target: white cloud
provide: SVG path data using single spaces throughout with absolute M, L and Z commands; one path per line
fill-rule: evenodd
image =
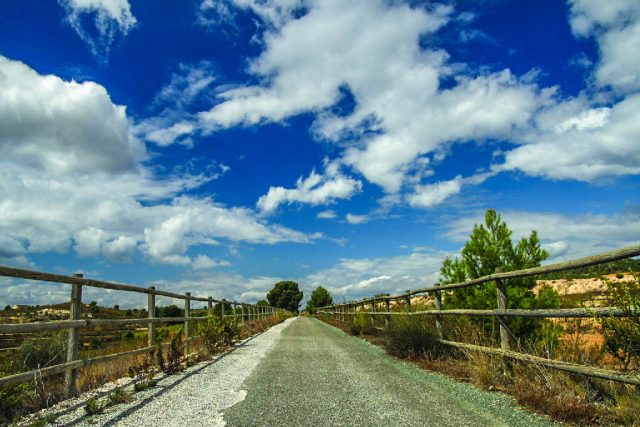
M 182 193 L 211 180 L 216 176 L 172 176 L 159 180 L 141 162 L 147 158 L 144 145 L 133 137 L 124 107 L 114 105 L 103 87 L 91 82 L 77 83 L 64 81 L 54 76 L 42 76 L 24 64 L 0 56 L 0 195 L 0 234 L 7 243 L 0 257 L 10 259 L 13 265 L 25 265 L 27 254 L 49 252 L 67 253 L 71 247 L 82 257 L 103 256 L 112 261 L 127 261 L 138 253 L 148 256 L 152 261 L 183 265 L 192 263 L 187 251 L 196 244 L 212 245 L 219 241 L 270 244 L 287 241 L 307 242 L 315 238 L 281 226 L 268 224 L 249 209 L 227 207 L 208 198 L 184 197 Z
M 373 295 L 377 293 L 401 293 L 407 290 L 433 285 L 438 280 L 440 267 L 445 257 L 452 254 L 446 252 L 436 251 L 426 251 L 386 258 L 341 259 L 334 267 L 325 270 L 321 270 L 307 276 L 301 281 L 309 292 L 317 286 L 322 286 L 329 290 L 334 297 L 334 301 L 344 298 L 351 300 Z
M 198 17 L 198 22 L 202 25 L 213 25 L 231 21 L 235 18 L 233 7 L 251 11 L 259 17 L 264 22 L 271 27 L 279 28 L 294 17 L 294 13 L 305 7 L 308 1 L 304 0 L 204 0 L 199 4 Z
M 539 176 L 555 179 L 574 179 L 588 181 L 607 176 L 619 176 L 633 174 L 640 174 L 640 151 L 637 146 L 637 142 L 640 138 L 640 123 L 638 116 L 640 109 L 640 94 L 631 95 L 610 107 L 591 108 L 589 101 L 582 96 L 571 100 L 559 103 L 547 109 L 536 117 L 533 130 L 521 138 L 524 144 L 506 153 L 503 165 L 495 166 L 495 170 L 520 170 L 530 175 Z
M 288 189 L 281 187 L 271 187 L 266 195 L 261 196 L 257 203 L 257 207 L 263 212 L 268 213 L 272 213 L 282 204 L 300 203 L 309 204 L 313 206 L 331 203 L 338 199 L 348 199 L 362 190 L 362 184 L 361 182 L 341 174 L 333 165 L 328 165 L 324 175 L 317 174 L 314 169 L 309 176 L 305 179 L 301 176 L 296 183 L 296 188 L 292 189 Z
M 128 0 L 58 0 L 67 13 L 67 20 L 80 37 L 89 47 L 92 52 L 98 59 L 106 61 L 112 44 L 118 34 L 126 35 L 135 26 L 137 21 L 131 12 L 131 8 Z M 85 17 L 92 14 L 94 28 L 89 28 Z M 93 35 L 94 31 L 98 33 L 97 37 Z
M 211 63 L 206 60 L 193 64 L 180 63 L 177 71 L 173 73 L 170 80 L 156 95 L 152 103 L 152 109 L 157 112 L 155 116 L 148 117 L 136 124 L 134 133 L 144 140 L 152 142 L 160 146 L 167 146 L 177 142 L 191 147 L 192 143 L 190 136 L 198 131 L 198 127 L 189 111 L 196 100 L 207 98 L 208 94 L 207 90 L 215 80 Z
M 208 271 L 189 271 L 188 276 L 177 280 L 166 281 L 162 280 L 144 283 L 128 283 L 137 286 L 154 286 L 158 289 L 183 294 L 190 291 L 193 296 L 205 297 L 210 296 L 216 299 L 224 299 L 253 303 L 261 299 L 266 299 L 267 292 L 282 278 L 265 276 L 246 277 L 222 271 L 212 270 Z M 36 282 L 0 277 L 0 306 L 4 307 L 7 304 L 53 304 L 69 301 L 70 289 L 69 285 L 44 282 Z M 146 308 L 147 302 L 145 294 L 129 294 L 128 298 L 123 298 L 124 293 L 115 291 L 87 287 L 83 292 L 83 302 L 95 301 L 102 306 L 112 306 L 116 304 L 123 308 Z M 172 304 L 183 305 L 184 301 L 163 297 L 156 297 L 156 305 L 161 306 Z M 110 281 L 112 278 L 97 271 L 84 276 L 95 279 Z M 206 303 L 192 303 L 192 307 L 197 308 L 205 307 Z
M 146 155 L 145 146 L 130 134 L 125 107 L 113 104 L 105 88 L 92 82 L 77 83 L 64 81 L 53 75 L 41 75 L 23 63 L 0 56 L 0 154 L 5 158 L 12 158 L 32 169 L 50 173 L 72 173 L 103 172 L 108 174 L 134 172 Z
M 453 195 L 459 193 L 462 187 L 462 178 L 459 176 L 449 181 L 443 181 L 433 184 L 416 186 L 415 192 L 407 197 L 409 204 L 413 207 L 429 208 L 442 203 L 448 198 Z
M 447 6 L 435 6 L 427 10 L 393 2 L 373 1 L 333 1 L 307 1 L 308 13 L 299 18 L 287 18 L 280 28 L 264 33 L 264 52 L 250 63 L 249 71 L 263 81 L 260 85 L 234 88 L 220 94 L 221 102 L 212 109 L 199 115 L 202 125 L 211 131 L 239 124 L 253 125 L 271 121 L 278 122 L 302 112 L 316 113 L 317 120 L 313 128 L 315 136 L 340 143 L 346 147 L 342 161 L 363 174 L 366 179 L 381 186 L 388 192 L 397 192 L 401 189 L 417 160 L 451 142 L 506 137 L 516 128 L 525 126 L 535 111 L 548 101 L 551 91 L 541 93 L 528 80 L 515 77 L 508 70 L 471 77 L 454 73 L 454 68 L 447 63 L 448 54 L 442 50 L 422 49 L 419 40 L 432 34 L 448 22 L 452 9 Z M 339 101 L 345 88 L 351 92 L 356 102 L 355 110 L 346 116 L 333 115 L 327 109 Z M 444 90 L 439 87 L 442 77 L 455 77 L 458 84 Z
M 358 215 L 347 213 L 349 214 L 346 214 L 345 218 L 348 223 L 356 225 L 365 223 L 369 221 L 369 217 L 366 215 Z
M 104 243 L 103 251 L 106 257 L 109 259 L 121 262 L 130 260 L 134 253 L 137 247 L 137 241 L 135 238 L 128 236 L 120 236 L 110 241 Z
M 640 153 L 636 143 L 640 137 L 640 96 L 637 92 L 640 87 L 640 55 L 629 54 L 640 50 L 640 3 L 633 0 L 622 0 L 614 2 L 605 2 L 589 0 L 573 0 L 571 4 L 570 21 L 574 34 L 583 37 L 594 37 L 600 49 L 600 57 L 594 69 L 595 94 L 592 99 L 585 94 L 563 101 L 558 101 L 544 108 L 533 120 L 531 128 L 515 138 L 521 145 L 505 154 L 504 164 L 494 166 L 494 170 L 520 170 L 530 175 L 554 179 L 573 179 L 585 181 L 593 181 L 604 177 L 640 174 Z M 615 98 L 605 91 L 611 87 L 616 93 Z
M 328 210 L 317 213 L 317 217 L 319 219 L 333 219 L 337 217 L 337 215 L 335 211 L 331 210 Z
M 609 250 L 617 249 L 640 242 L 640 212 L 628 212 L 609 215 L 595 214 L 587 214 L 568 216 L 556 213 L 517 211 L 505 211 L 500 213 L 507 224 L 514 233 L 513 239 L 519 239 L 528 235 L 531 230 L 537 230 L 540 239 L 544 246 L 550 253 L 554 260 L 569 259 L 592 255 Z M 484 215 L 479 211 L 476 215 L 458 219 L 448 224 L 444 236 L 456 242 L 465 242 L 473 229 L 474 224 L 484 223 Z
M 208 270 L 217 267 L 225 267 L 232 265 L 227 261 L 219 261 L 211 258 L 205 255 L 198 255 L 193 261 L 192 268 L 196 270 Z
M 160 146 L 167 146 L 172 144 L 177 141 L 180 137 L 194 133 L 195 127 L 193 123 L 185 121 L 181 121 L 166 128 L 158 128 L 151 130 L 146 134 L 145 139 L 155 143 Z
M 600 49 L 600 59 L 596 66 L 595 73 L 596 82 L 603 87 L 609 85 L 618 90 L 627 91 L 640 89 L 640 56 L 633 53 L 640 52 L 640 3 L 635 0 L 621 0 L 606 2 L 595 0 L 571 0 L 570 24 L 575 35 L 586 37 L 595 37 Z

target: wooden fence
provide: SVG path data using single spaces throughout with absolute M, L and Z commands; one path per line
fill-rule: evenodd
M 418 289 L 399 295 L 377 297 L 319 308 L 317 312 L 334 316 L 338 320 L 344 322 L 347 316 L 366 313 L 366 305 L 370 305 L 370 314 L 374 320 L 378 316 L 385 316 L 385 322 L 392 322 L 392 316 L 435 316 L 435 324 L 442 344 L 470 351 L 482 352 L 565 371 L 640 386 L 640 375 L 625 373 L 609 369 L 554 360 L 514 351 L 512 352 L 508 317 L 544 318 L 581 318 L 597 316 L 629 317 L 635 313 L 629 313 L 617 308 L 608 307 L 600 308 L 548 309 L 507 309 L 507 280 L 542 275 L 596 265 L 634 257 L 640 255 L 640 244 L 621 249 L 575 260 L 516 271 L 499 272 L 483 277 L 462 282 Z M 481 316 L 496 317 L 500 325 L 500 349 L 447 340 L 441 316 L 463 316 Z M 451 309 L 443 309 L 442 294 L 450 290 L 486 284 L 494 281 L 497 289 L 497 310 Z M 433 294 L 435 302 L 435 310 L 411 311 L 411 296 L 420 294 Z M 390 301 L 404 301 L 405 312 L 391 312 Z M 385 310 L 378 310 L 379 303 L 384 303 Z
M 78 369 L 89 366 L 152 352 L 156 349 L 156 325 L 162 323 L 184 322 L 183 330 L 186 344 L 193 339 L 189 326 L 190 322 L 206 321 L 208 317 L 191 317 L 191 301 L 206 302 L 208 315 L 213 315 L 214 302 L 221 305 L 220 317 L 240 318 L 241 322 L 261 320 L 284 310 L 268 306 L 261 306 L 223 299 L 219 300 L 209 296 L 203 297 L 194 296 L 189 292 L 181 294 L 156 289 L 152 287 L 146 288 L 89 279 L 80 274 L 69 276 L 46 273 L 0 266 L 0 276 L 67 284 L 71 285 L 69 320 L 12 324 L 0 324 L 0 333 L 4 334 L 47 331 L 68 329 L 68 338 L 66 363 L 59 364 L 0 378 L 0 386 L 10 385 L 65 372 L 65 387 L 68 397 L 77 393 L 76 382 Z M 147 346 L 140 349 L 84 359 L 79 359 L 79 329 L 101 326 L 123 326 L 125 325 L 147 325 L 148 335 Z M 148 317 L 143 319 L 81 319 L 82 293 L 84 287 L 90 287 L 145 294 L 147 295 L 147 309 Z M 156 317 L 156 296 L 160 296 L 184 300 L 184 317 Z M 234 308 L 232 316 L 225 313 L 227 305 Z M 159 343 L 164 349 L 169 343 Z M 236 313 L 239 306 L 240 314 Z

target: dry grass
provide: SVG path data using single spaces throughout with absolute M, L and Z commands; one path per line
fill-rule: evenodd
M 444 356 L 434 358 L 414 357 L 409 359 L 422 368 L 443 374 L 458 381 L 468 382 L 481 389 L 502 392 L 512 395 L 520 405 L 534 412 L 547 415 L 553 419 L 570 425 L 619 426 L 640 425 L 640 389 L 630 386 L 603 380 L 591 379 L 581 376 L 550 369 L 538 365 L 515 362 L 510 364 L 510 375 L 505 376 L 502 358 L 488 354 L 451 349 Z M 581 334 L 587 331 L 583 324 L 577 324 L 574 339 L 561 341 L 557 352 L 576 362 L 592 364 L 605 358 L 599 348 L 589 348 L 585 350 L 580 344 L 583 340 Z M 478 331 L 461 320 L 449 326 L 451 331 L 473 344 L 484 344 Z M 349 333 L 349 322 L 341 323 L 329 317 L 321 317 L 322 320 Z M 384 341 L 378 336 L 364 335 L 360 337 L 383 347 Z
M 99 387 L 104 384 L 130 375 L 130 369 L 147 365 L 152 366 L 151 370 L 158 370 L 155 367 L 157 360 L 150 354 L 128 357 L 79 369 L 77 379 L 78 390 L 82 392 Z M 20 408 L 12 409 L 12 413 L 0 413 L 0 425 L 7 423 L 13 419 L 51 405 L 64 398 L 63 375 L 55 375 L 37 381 L 31 384 L 27 383 L 9 387 L 17 387 L 25 392 Z M 81 351 L 81 358 L 87 358 L 139 349 L 147 346 L 146 334 L 141 334 L 129 341 L 122 341 L 110 344 L 103 349 L 85 350 Z M 280 315 L 266 319 L 258 320 L 242 325 L 240 329 L 240 338 L 244 339 L 259 333 L 287 318 Z M 184 363 L 187 364 L 209 359 L 213 356 L 207 349 L 200 337 L 188 342 L 188 351 L 190 357 L 185 357 Z M 176 333 L 178 328 L 170 327 L 165 330 L 166 337 L 163 342 L 171 339 Z M 230 346 L 218 348 L 217 353 L 221 353 L 227 350 Z M 195 336 L 196 327 L 192 327 L 194 332 L 191 336 Z M 0 389 L 0 399 L 3 398 L 1 387 Z M 7 388 L 8 393 L 14 389 Z M 1 409 L 4 403 L 0 402 Z

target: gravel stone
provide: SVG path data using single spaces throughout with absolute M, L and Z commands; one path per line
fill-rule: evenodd
M 152 426 L 156 427 L 169 426 L 224 426 L 225 422 L 222 417 L 222 411 L 243 400 L 248 392 L 242 388 L 243 383 L 261 361 L 276 344 L 282 331 L 290 324 L 293 319 L 288 319 L 259 335 L 237 344 L 235 348 L 211 361 L 192 366 L 180 374 L 162 377 L 157 386 L 135 393 L 131 402 L 116 405 L 105 409 L 104 413 L 87 417 L 83 408 L 87 399 L 100 393 L 93 392 L 60 404 L 55 408 L 39 415 L 53 412 L 61 415 L 56 420 L 57 425 L 88 426 Z M 114 386 L 107 386 L 106 391 L 112 390 Z M 119 383 L 126 384 L 126 380 Z

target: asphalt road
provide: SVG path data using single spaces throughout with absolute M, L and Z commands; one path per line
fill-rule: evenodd
M 314 319 L 299 317 L 281 332 L 279 341 L 245 381 L 242 387 L 247 393 L 244 400 L 224 411 L 223 418 L 228 426 L 296 426 L 300 425 L 323 426 L 349 425 L 394 426 L 541 426 L 551 424 L 542 418 L 521 410 L 506 395 L 481 391 L 471 386 L 453 381 L 443 376 L 425 371 L 411 364 L 387 356 L 380 348 Z
M 485 392 L 419 368 L 411 364 L 388 356 L 378 347 L 358 338 L 352 337 L 333 327 L 314 319 L 299 317 L 275 326 L 263 333 L 236 346 L 234 350 L 209 362 L 188 368 L 186 372 L 162 378 L 157 386 L 134 394 L 131 401 L 107 408 L 103 413 L 88 417 L 82 408 L 90 393 L 75 400 L 64 402 L 51 409 L 58 415 L 57 424 L 69 426 L 151 426 L 155 427 L 192 426 L 427 426 L 536 426 L 551 425 L 542 418 L 518 409 L 511 399 L 502 394 Z

